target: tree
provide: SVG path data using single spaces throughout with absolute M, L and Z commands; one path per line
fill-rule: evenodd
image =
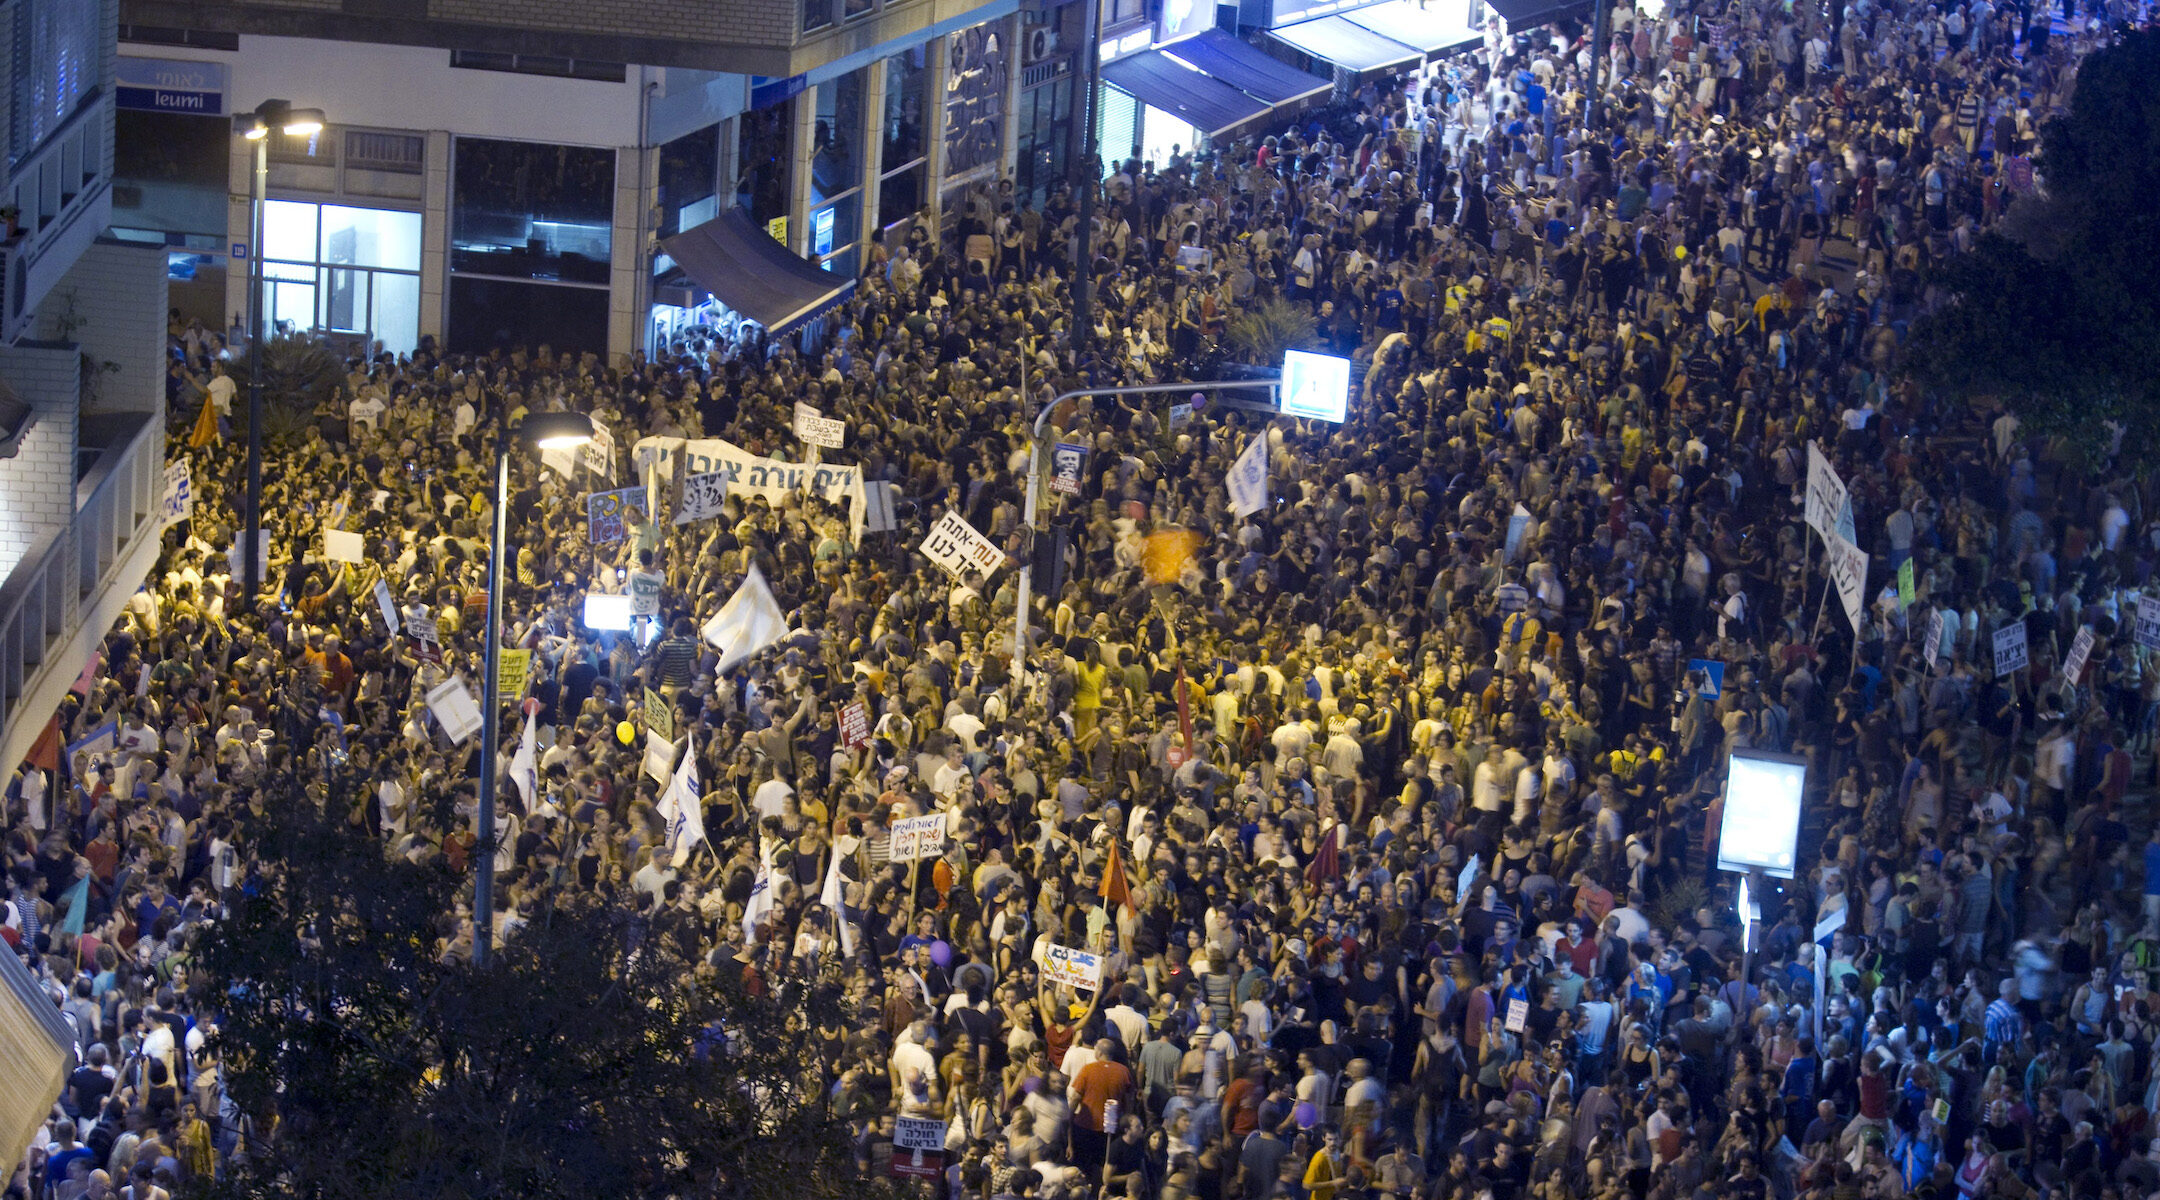
M 437 951 L 463 891 L 463 879 L 440 865 L 386 859 L 377 840 L 342 819 L 346 808 L 295 793 L 267 803 L 246 832 L 265 867 L 197 945 L 199 967 L 221 1004 L 211 1050 L 224 1061 L 228 1091 L 250 1126 L 248 1153 L 208 1190 L 213 1200 L 429 1200 L 648 1197 L 817 1197 L 859 1193 L 845 1121 L 828 1103 L 818 1061 L 803 1054 L 803 1033 L 824 1001 L 802 996 L 768 999 L 722 983 L 710 967 L 693 971 L 616 906 L 567 896 L 508 939 L 485 972 Z
M 1280 368 L 1285 351 L 1309 346 L 1316 335 L 1317 325 L 1311 306 L 1302 303 L 1277 299 L 1240 313 L 1229 321 L 1225 329 L 1226 339 L 1241 360 L 1256 366 Z
M 1916 323 L 1903 362 L 1925 384 L 1972 401 L 2000 401 L 2018 416 L 2028 431 L 2065 440 L 2091 463 L 2105 454 L 2111 421 L 2123 427 L 2125 445 L 2150 446 L 2160 426 L 2160 219 L 2160 33 L 2140 30 L 2083 60 L 2068 112 L 2045 125 L 2035 166 L 2042 188 L 2014 203 L 1997 229 L 1983 236 L 1971 253 L 1952 259 L 1936 277 L 1948 300 Z

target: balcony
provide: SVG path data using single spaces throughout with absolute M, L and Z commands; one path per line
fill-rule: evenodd
M 23 336 L 41 300 L 110 223 L 111 195 L 107 148 L 112 126 L 112 98 L 109 92 L 91 97 L 31 153 L 14 163 L 0 192 L 0 207 L 14 209 L 14 233 L 0 227 L 0 314 L 0 344 Z
M 97 455 L 77 484 L 75 521 L 32 548 L 0 586 L 0 761 L 20 762 L 87 661 L 156 560 L 162 537 L 157 515 L 163 488 L 164 430 L 162 414 L 128 413 L 83 417 L 79 443 L 85 455 Z

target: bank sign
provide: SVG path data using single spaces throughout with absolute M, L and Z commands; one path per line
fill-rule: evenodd
M 227 64 L 127 57 L 119 58 L 116 97 L 117 107 L 134 110 L 220 116 L 226 115 Z

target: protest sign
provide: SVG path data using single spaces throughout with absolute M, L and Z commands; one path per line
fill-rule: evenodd
M 326 527 L 324 531 L 325 547 L 325 558 L 331 562 L 348 563 L 358 563 L 364 561 L 365 540 L 361 534 Z
M 676 756 L 680 748 L 672 739 L 662 735 L 660 731 L 652 727 L 649 718 L 642 766 L 645 774 L 661 784 L 672 781 Z
M 483 718 L 471 692 L 461 677 L 451 676 L 435 686 L 426 694 L 426 703 L 453 743 L 461 745 L 482 728 Z
M 890 1175 L 895 1178 L 913 1178 L 936 1180 L 942 1177 L 945 1167 L 944 1160 L 946 1125 L 942 1120 L 913 1117 L 896 1117 L 892 1141 L 892 1153 L 890 1157 Z
M 676 735 L 674 707 L 662 694 L 650 688 L 645 689 L 641 710 L 648 730 L 670 742 L 674 741 Z
M 1529 1011 L 1529 1002 L 1522 999 L 1510 1000 L 1504 1026 L 1506 1032 L 1521 1033 L 1526 1030 Z
M 260 528 L 257 532 L 256 553 L 256 567 L 258 580 L 265 581 L 270 578 L 270 562 L 271 530 Z M 237 580 L 244 577 L 246 565 L 241 541 L 237 540 L 229 549 L 226 556 L 232 577 Z
M 859 701 L 852 701 L 842 707 L 839 716 L 839 728 L 842 742 L 848 749 L 855 749 L 867 744 L 870 738 L 869 723 L 864 705 Z
M 1049 942 L 1044 948 L 1044 956 L 1041 964 L 1043 978 L 1046 983 L 1093 991 L 1101 985 L 1101 959 L 1098 955 Z
M 388 585 L 385 581 L 378 579 L 374 585 L 373 593 L 383 617 L 388 633 L 394 637 L 401 631 L 401 624 L 396 606 Z
M 2077 684 L 2088 661 L 2095 641 L 2094 633 L 2090 626 L 2081 626 L 2063 662 L 2062 669 L 2065 680 L 2073 685 Z
M 1994 670 L 1999 676 L 2028 666 L 2028 646 L 2026 629 L 2022 621 L 2014 620 L 1995 631 L 1993 638 Z
M 406 620 L 406 632 L 413 641 L 413 655 L 422 661 L 438 664 L 442 661 L 438 624 L 431 615 L 414 615 Z
M 861 483 L 853 502 L 853 540 L 859 542 L 863 532 L 888 532 L 897 528 L 894 513 L 893 485 L 886 482 L 871 481 Z
M 1938 608 L 1931 613 L 1923 654 L 1924 664 L 1929 671 L 1933 670 L 1939 657 L 1945 623 L 1943 612 Z
M 844 446 L 845 426 L 843 421 L 824 417 L 817 408 L 798 401 L 795 406 L 793 431 L 799 439 L 809 444 L 823 448 L 836 449 Z
M 682 492 L 672 522 L 678 525 L 720 515 L 727 495 L 727 477 L 720 473 L 686 476 L 683 482 Z
M 594 421 L 592 439 L 578 447 L 578 461 L 597 477 L 610 482 L 614 482 L 617 445 L 612 434 L 600 422 Z
M 1804 522 L 1819 535 L 1826 539 L 1834 533 L 1849 542 L 1856 541 L 1849 491 L 1813 441 L 1808 446 L 1808 475 L 1806 484 Z
M 627 534 L 628 520 L 641 515 L 645 505 L 645 490 L 642 486 L 609 492 L 589 494 L 587 498 L 589 535 L 590 542 L 595 546 L 609 544 L 623 539 Z
M 914 861 L 935 856 L 941 853 L 946 830 L 946 817 L 941 813 L 896 820 L 891 827 L 891 843 L 890 860 L 895 861 Z
M 1834 531 L 1826 537 L 1825 564 L 1826 570 L 1837 591 L 1849 621 L 1856 632 L 1865 622 L 1865 588 L 1868 571 L 1869 556 L 1849 540 Z
M 939 519 L 920 547 L 930 561 L 955 579 L 962 578 L 967 571 L 976 571 L 987 577 L 1004 564 L 1004 553 L 956 512 L 948 511 Z
M 1908 558 L 1899 565 L 1896 580 L 1898 605 L 1901 610 L 1910 608 L 1916 598 L 1916 584 L 1913 560 Z
M 1085 445 L 1069 443 L 1058 443 L 1053 450 L 1048 488 L 1053 493 L 1076 496 L 1080 494 L 1085 461 L 1090 449 Z
M 1232 466 L 1226 482 L 1233 514 L 1241 517 L 1265 508 L 1269 501 L 1269 481 L 1266 432 L 1258 431 Z
M 190 459 L 183 457 L 165 466 L 164 489 L 160 506 L 161 527 L 191 519 L 193 503 Z
M 499 696 L 503 699 L 514 701 L 521 699 L 525 694 L 529 684 L 532 655 L 532 651 L 527 649 L 501 650 L 499 656 L 497 678 Z
M 2135 613 L 2133 630 L 2136 644 L 2151 649 L 2160 649 L 2160 595 L 2148 595 L 2140 598 Z

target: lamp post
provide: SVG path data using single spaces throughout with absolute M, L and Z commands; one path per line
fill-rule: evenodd
M 517 429 L 502 428 L 497 437 L 492 528 L 488 565 L 483 688 L 481 764 L 475 854 L 473 963 L 482 969 L 488 965 L 492 947 L 492 880 L 495 858 L 495 796 L 500 771 L 498 762 L 500 631 L 509 490 L 510 450 L 513 437 L 541 450 L 570 449 L 594 440 L 593 421 L 584 414 L 566 411 L 531 412 Z
M 261 584 L 261 474 L 263 274 L 262 240 L 265 222 L 268 135 L 274 128 L 292 136 L 306 136 L 322 131 L 326 121 L 321 109 L 296 109 L 286 100 L 266 100 L 251 112 L 234 116 L 235 129 L 253 145 L 250 206 L 248 333 L 250 359 L 247 479 L 247 515 L 241 550 L 245 609 L 253 612 Z

